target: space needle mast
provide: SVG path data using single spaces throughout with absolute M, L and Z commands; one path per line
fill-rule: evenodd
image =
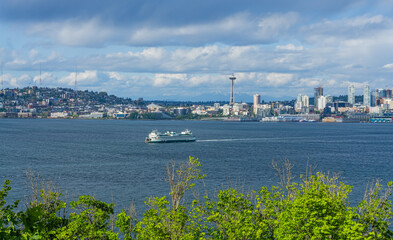
M 228 78 L 231 80 L 232 85 L 231 92 L 230 105 L 231 105 L 233 106 L 235 102 L 234 97 L 234 82 L 236 79 L 236 77 L 232 74 L 233 75 Z

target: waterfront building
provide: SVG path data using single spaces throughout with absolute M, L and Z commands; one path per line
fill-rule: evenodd
M 299 93 L 296 101 L 295 104 L 295 110 L 296 112 L 300 112 L 303 106 L 302 101 L 302 95 L 300 94 Z
M 303 118 L 309 121 L 311 120 L 312 121 L 318 121 L 320 120 L 320 116 L 322 115 L 318 114 L 313 114 L 307 113 L 305 114 L 299 114 L 298 116 Z
M 302 107 L 307 107 L 308 109 L 309 105 L 309 96 L 305 95 L 303 95 L 302 98 L 301 102 L 302 100 Z
M 113 116 L 113 118 L 119 119 L 128 117 L 130 115 L 124 112 L 120 111 L 119 112 L 115 112 L 112 116 Z
M 375 90 L 373 90 L 370 95 L 370 106 L 372 107 L 376 106 L 377 96 L 377 91 Z
M 386 92 L 386 98 L 390 98 L 389 99 L 393 97 L 392 94 L 392 89 L 387 89 Z
M 321 87 L 316 87 L 318 88 L 314 88 L 314 106 L 317 107 L 318 107 L 318 100 L 320 96 L 323 96 L 323 88 Z
M 70 117 L 71 115 L 70 113 L 66 112 L 52 112 L 51 114 L 50 112 L 50 117 L 53 118 L 63 118 Z
M 260 104 L 261 100 L 261 96 L 259 94 L 255 94 L 253 100 L 254 100 L 253 103 L 253 112 L 255 116 L 257 113 L 258 107 Z
M 233 105 L 232 114 L 235 115 L 248 115 L 248 111 L 249 107 L 247 103 L 236 103 Z
M 230 105 L 226 104 L 222 107 L 223 113 L 224 114 L 222 115 L 227 116 L 231 114 L 231 109 Z
M 309 97 L 306 95 L 304 95 L 298 94 L 297 101 L 296 99 L 295 106 L 295 110 L 296 112 L 300 112 L 305 113 L 309 111 Z
M 377 89 L 377 94 L 378 92 L 377 96 L 378 94 L 378 98 L 386 98 L 387 96 L 387 91 L 384 89 Z
M 383 112 L 381 107 L 377 106 L 373 106 L 375 107 L 370 107 L 369 112 L 371 114 L 383 115 L 382 114 Z
M 152 103 L 148 105 L 147 106 L 149 112 L 162 111 L 164 110 L 164 107 L 158 105 L 153 103 Z
M 321 87 L 317 87 L 319 88 L 314 88 L 314 105 L 317 109 L 319 105 L 318 106 L 318 101 L 320 96 L 323 96 L 323 88 Z
M 220 108 L 220 103 L 214 103 L 214 108 L 217 112 Z
M 370 89 L 369 85 L 365 85 L 364 89 L 363 98 L 363 105 L 369 107 L 370 107 L 370 99 L 371 95 L 370 93 Z
M 348 103 L 352 104 L 353 106 L 355 103 L 355 88 L 353 84 L 351 84 L 350 86 L 349 84 L 348 91 Z
M 393 100 L 390 98 L 385 98 L 383 101 L 384 109 L 389 109 L 389 110 L 393 109 Z
M 327 95 L 326 98 L 326 103 L 328 104 L 329 103 L 333 103 L 333 96 L 329 95 Z
M 327 97 L 323 96 L 319 96 L 318 101 L 317 100 L 318 104 L 317 109 L 320 111 L 324 109 L 326 107 L 327 101 Z
M 179 116 L 186 115 L 188 113 L 188 109 L 183 107 L 178 107 L 174 109 L 174 114 L 177 115 L 181 115 Z

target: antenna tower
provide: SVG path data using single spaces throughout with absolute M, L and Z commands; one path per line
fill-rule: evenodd
M 39 87 L 42 87 L 41 82 L 42 84 L 41 73 L 41 62 L 40 64 L 40 74 Z
M 1 93 L 3 93 L 4 89 L 4 81 L 3 66 L 3 62 L 1 65 Z
M 235 102 L 234 97 L 234 82 L 236 79 L 236 77 L 232 74 L 233 75 L 228 78 L 231 80 L 231 92 L 230 105 L 234 105 Z
M 75 83 L 75 88 L 74 88 L 76 92 L 77 88 L 77 74 L 78 74 L 77 70 L 77 66 L 75 66 L 75 80 L 74 85 Z

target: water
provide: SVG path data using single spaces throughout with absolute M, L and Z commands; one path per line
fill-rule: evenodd
M 90 194 L 106 202 L 113 202 L 120 208 L 127 208 L 132 201 L 139 208 L 143 208 L 145 199 L 151 195 L 162 196 L 169 192 L 168 184 L 164 180 L 166 173 L 165 166 L 170 160 L 183 161 L 190 156 L 197 157 L 203 165 L 202 170 L 207 176 L 204 181 L 207 191 L 214 191 L 220 188 L 231 186 L 257 190 L 262 186 L 277 185 L 278 178 L 271 166 L 272 160 L 288 159 L 295 165 L 293 172 L 296 177 L 305 172 L 307 164 L 314 165 L 318 171 L 340 173 L 342 181 L 355 186 L 351 198 L 355 202 L 361 199 L 368 183 L 380 178 L 384 184 L 393 179 L 393 161 L 392 157 L 393 139 L 393 124 L 349 124 L 297 123 L 249 123 L 202 121 L 140 121 L 84 120 L 24 119 L 0 119 L 0 180 L 11 179 L 13 189 L 10 195 L 10 199 L 23 199 L 27 193 L 25 171 L 31 169 L 39 173 L 43 178 L 52 180 L 72 197 L 84 194 Z M 143 140 L 152 129 L 181 131 L 187 128 L 192 130 L 198 141 L 190 143 L 146 144 Z

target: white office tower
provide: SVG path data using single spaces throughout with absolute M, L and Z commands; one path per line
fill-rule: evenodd
M 309 97 L 307 95 L 303 95 L 301 100 L 302 102 L 302 107 L 309 107 Z
M 214 103 L 214 108 L 217 112 L 218 111 L 220 107 L 220 103 Z
M 306 95 L 304 95 L 298 94 L 297 99 L 295 103 L 295 111 L 298 112 L 307 112 L 309 107 L 309 97 Z
M 348 103 L 352 104 L 353 106 L 355 103 L 355 88 L 353 84 L 351 84 L 350 86 L 349 84 L 348 91 Z
M 370 107 L 371 101 L 370 102 L 371 93 L 369 85 L 365 85 L 364 90 L 363 101 L 363 105 L 369 107 Z
M 302 107 L 303 107 L 302 100 L 302 95 L 300 94 L 299 93 L 295 104 L 295 111 L 300 112 Z
M 326 98 L 326 104 L 331 103 L 333 103 L 333 96 L 329 95 L 327 95 Z
M 327 99 L 328 100 L 326 96 L 321 96 L 319 97 L 317 103 L 318 101 L 318 110 L 322 111 L 326 106 L 327 103 Z
M 261 100 L 261 96 L 259 94 L 255 94 L 253 100 L 254 100 L 253 105 L 253 111 L 254 115 L 257 115 L 258 110 L 258 106 L 260 105 Z

